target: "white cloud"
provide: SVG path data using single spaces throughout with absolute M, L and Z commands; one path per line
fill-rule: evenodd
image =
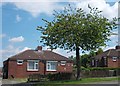
M 15 37 L 8 40 L 11 42 L 20 42 L 24 41 L 24 37 L 22 36 L 18 36 L 20 37 Z
M 22 52 L 26 50 L 30 50 L 32 49 L 28 47 L 24 47 L 23 49 L 18 52 Z
M 16 47 L 12 45 L 8 45 L 5 49 L 0 50 L 0 54 L 2 58 L 3 61 L 7 59 L 9 57 L 17 54 L 26 50 L 30 50 L 32 48 L 26 47 L 22 48 L 20 47 Z
M 57 49 L 53 49 L 53 52 L 57 53 L 66 57 L 75 56 L 75 54 L 76 56 L 75 51 L 71 51 L 58 48 Z M 43 50 L 50 50 L 48 46 L 44 46 L 46 47 L 43 47 Z
M 113 31 L 109 37 L 112 41 L 113 39 L 118 38 L 118 31 Z
M 1 2 L 57 2 L 59 0 L 51 0 L 53 1 L 45 0 L 5 0 Z
M 111 7 L 108 3 L 107 4 L 105 0 L 96 0 L 98 1 L 94 0 L 84 0 L 80 2 L 75 3 L 77 4 L 75 5 L 80 8 L 84 8 L 82 9 L 85 10 L 87 13 L 88 11 L 89 13 L 88 4 L 92 7 L 97 7 L 99 10 L 103 11 L 102 14 L 109 19 L 112 19 L 114 17 L 118 17 L 118 2 L 117 2 L 112 6 Z
M 53 52 L 55 52 L 66 57 L 75 56 L 75 54 L 76 56 L 75 51 L 63 50 L 65 49 L 56 48 L 58 49 L 53 50 Z
M 16 15 L 16 21 L 19 22 L 23 19 L 18 15 Z
M 112 6 L 111 6 L 105 2 L 107 1 L 105 0 L 96 0 L 98 1 L 94 0 L 50 0 L 52 1 L 48 0 L 34 0 L 36 1 L 28 0 L 5 0 L 2 2 L 10 2 L 16 6 L 17 8 L 25 11 L 30 13 L 31 14 L 35 17 L 37 17 L 40 13 L 44 13 L 49 15 L 53 13 L 53 10 L 61 9 L 65 6 L 59 4 L 58 2 L 72 2 L 73 4 L 73 1 L 76 5 L 76 7 L 80 7 L 84 9 L 84 10 L 88 12 L 89 11 L 88 8 L 88 4 L 90 4 L 90 6 L 100 8 L 98 9 L 103 11 L 103 15 L 108 18 L 110 19 L 114 17 L 117 17 L 118 15 L 118 2 L 117 2 Z
M 8 45 L 6 49 L 0 50 L 0 52 L 3 54 L 5 54 L 12 53 L 10 54 L 15 53 L 19 52 L 19 48 L 14 48 L 14 46 L 10 45 Z
M 101 48 L 105 51 L 111 49 L 115 49 L 115 46 L 106 46 L 108 47 L 103 47 Z
M 44 13 L 50 15 L 52 14 L 53 10 L 57 9 L 61 9 L 63 7 L 60 5 L 56 3 L 58 2 L 49 2 L 48 0 L 36 2 L 38 1 L 35 2 L 32 2 L 29 0 L 28 0 L 25 2 L 26 1 L 20 2 L 12 2 L 17 8 L 25 11 L 30 13 L 31 14 L 33 15 L 31 16 L 37 17 L 40 13 Z
M 112 40 L 119 37 L 117 36 L 119 35 L 111 35 L 109 38 Z
M 0 38 L 2 38 L 6 37 L 6 34 L 0 34 Z

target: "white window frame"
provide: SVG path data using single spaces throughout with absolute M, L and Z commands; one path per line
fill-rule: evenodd
M 117 61 L 117 57 L 112 57 L 112 60 L 116 62 Z
M 17 60 L 17 64 L 20 65 L 24 64 L 23 63 L 23 60 Z
M 61 65 L 66 65 L 66 61 L 61 61 Z
M 39 60 L 27 60 L 27 71 L 38 71 L 39 69 Z M 34 68 L 32 69 L 30 69 L 29 64 L 29 62 L 34 62 Z M 38 68 L 36 66 L 37 64 Z
M 57 71 L 57 65 L 58 61 L 46 61 L 46 71 Z M 51 68 L 51 64 L 49 63 L 53 62 L 56 63 L 56 69 L 51 69 L 48 68 L 48 64 L 50 67 Z

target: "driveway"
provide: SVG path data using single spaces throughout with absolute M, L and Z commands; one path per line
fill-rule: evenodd
M 3 79 L 2 82 L 2 84 L 17 84 L 27 82 L 22 80 L 21 82 L 21 80 L 13 79 L 9 80 L 11 79 Z

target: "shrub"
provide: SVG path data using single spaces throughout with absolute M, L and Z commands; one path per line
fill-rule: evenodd
M 72 76 L 72 73 L 68 73 L 60 72 L 59 73 L 53 74 L 48 74 L 47 76 L 50 81 L 52 81 L 55 80 L 53 81 L 60 80 L 70 80 Z

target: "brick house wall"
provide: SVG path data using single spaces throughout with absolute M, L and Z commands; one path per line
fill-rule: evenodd
M 58 71 L 61 72 L 72 72 L 72 68 L 73 64 L 71 63 L 66 63 L 66 65 L 62 65 L 58 64 Z
M 39 74 L 44 74 L 44 64 L 41 62 L 39 62 L 39 70 L 37 71 L 27 71 L 27 63 L 25 60 L 22 65 L 17 65 L 17 62 L 15 61 L 9 61 L 8 71 L 9 69 L 8 74 L 8 78 L 14 78 L 12 77 L 17 78 L 24 78 L 28 77 L 28 75 L 33 74 L 37 73 L 35 74 L 41 73 Z
M 60 65 L 58 61 L 57 67 L 57 71 L 46 71 L 46 70 L 45 66 L 43 62 L 39 62 L 39 70 L 37 71 L 27 71 L 27 61 L 24 61 L 22 65 L 18 65 L 17 62 L 18 61 L 8 61 L 8 71 L 9 69 L 8 74 L 8 78 L 26 78 L 31 74 L 43 74 L 44 76 L 44 72 L 46 74 L 52 73 L 50 74 L 61 72 L 72 72 L 72 67 L 73 69 L 72 65 L 73 67 L 73 63 L 66 63 L 66 65 Z
M 73 64 L 72 60 L 70 60 L 66 57 L 51 51 L 46 50 L 42 50 L 42 46 L 38 46 L 35 50 L 27 50 L 20 53 L 9 58 L 3 62 L 3 69 L 4 73 L 3 76 L 4 80 L 6 78 L 26 78 L 31 74 L 39 74 L 43 75 L 51 73 L 66 72 L 72 72 Z M 64 63 L 67 65 L 63 65 Z M 50 71 L 46 71 L 46 69 L 48 70 Z M 60 65 L 61 62 L 62 65 Z M 28 63 L 29 61 L 29 65 Z M 28 66 L 28 70 L 27 68 Z M 58 68 L 55 68 L 56 67 Z
M 102 53 L 95 56 L 92 58 L 91 63 L 92 65 L 91 65 L 92 67 L 109 67 L 109 68 L 117 68 L 120 67 L 120 46 L 116 46 L 115 49 L 109 49 L 105 51 Z M 95 63 L 98 63 L 98 64 L 95 64 Z M 93 65 L 92 62 L 94 63 Z M 93 62 L 93 61 L 95 61 L 95 62 Z M 92 60 L 94 60 L 92 61 Z M 98 61 L 98 62 L 97 61 Z M 106 64 L 106 65 L 105 65 Z
M 61 65 L 59 61 L 57 65 L 59 65 L 57 67 L 57 71 L 51 71 L 53 72 L 49 71 L 46 71 L 46 75 L 47 74 L 51 73 L 52 74 L 60 72 L 70 72 L 70 74 L 73 70 L 73 63 L 66 63 L 66 65 Z
M 108 58 L 108 67 L 111 68 L 115 68 L 120 67 L 120 66 L 119 63 L 120 65 L 120 60 L 118 59 L 115 61 L 114 62 L 112 58 Z

